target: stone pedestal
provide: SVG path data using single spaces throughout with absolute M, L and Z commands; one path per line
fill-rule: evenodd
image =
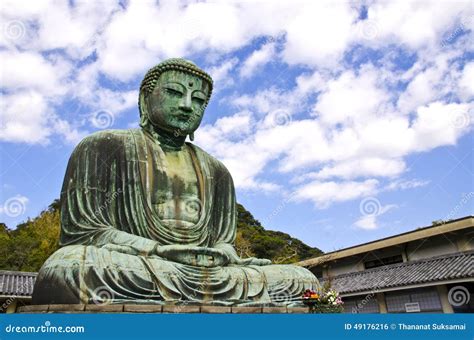
M 57 304 L 55 305 L 38 305 L 22 306 L 17 308 L 17 313 L 156 313 L 211 313 L 228 314 L 232 313 L 236 314 L 287 313 L 297 313 L 304 314 L 309 313 L 309 307 L 232 307 L 226 306 L 200 305 L 160 305 L 114 304 L 92 304 L 88 305 L 82 304 Z

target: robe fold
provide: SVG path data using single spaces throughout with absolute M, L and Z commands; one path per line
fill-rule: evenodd
M 86 138 L 76 147 L 69 161 L 61 193 L 61 223 L 60 248 L 45 262 L 38 275 L 33 294 L 33 304 L 84 303 L 199 303 L 223 305 L 248 305 L 263 304 L 286 305 L 299 300 L 305 288 L 316 289 L 319 281 L 305 268 L 289 265 L 250 266 L 232 265 L 213 267 L 200 267 L 173 262 L 152 253 L 156 245 L 187 245 L 213 248 L 218 245 L 233 245 L 236 233 L 236 210 L 235 193 L 232 178 L 223 164 L 190 142 L 185 144 L 191 154 L 198 181 L 199 199 L 191 204 L 198 206 L 199 218 L 194 225 L 179 225 L 171 226 L 163 224 L 153 206 L 153 195 L 166 176 L 163 166 L 164 153 L 158 141 L 141 129 L 101 131 Z

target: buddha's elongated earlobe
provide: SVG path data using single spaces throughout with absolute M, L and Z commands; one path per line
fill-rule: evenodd
M 194 132 L 193 132 L 189 134 L 189 137 L 191 141 L 194 141 Z

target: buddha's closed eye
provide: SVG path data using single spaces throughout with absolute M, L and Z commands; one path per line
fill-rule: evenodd
M 205 101 L 204 99 L 197 97 L 193 97 L 193 99 L 192 97 L 193 101 L 202 106 L 203 104 L 204 106 Z
M 177 97 L 182 97 L 183 95 L 183 93 L 182 92 L 175 89 L 170 88 L 166 88 L 164 89 L 166 93 L 172 96 Z

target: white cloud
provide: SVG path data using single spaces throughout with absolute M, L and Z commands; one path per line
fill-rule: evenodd
M 31 91 L 10 95 L 2 95 L 0 105 L 2 116 L 0 128 L 0 140 L 14 142 L 39 143 L 46 143 L 51 133 L 51 128 L 49 124 L 51 113 L 48 109 L 47 102 L 43 96 L 36 92 Z
M 212 66 L 207 69 L 207 71 L 211 76 L 214 82 L 214 88 L 213 93 L 215 93 L 222 89 L 222 88 L 230 86 L 234 84 L 234 77 L 230 73 L 238 63 L 238 58 L 235 57 L 229 60 L 226 60 L 217 65 Z
M 371 230 L 377 229 L 376 217 L 378 216 L 374 215 L 366 215 L 361 217 L 353 224 L 360 229 Z
M 353 29 L 352 25 L 357 17 L 358 13 L 351 7 L 349 2 L 318 1 L 316 2 L 307 2 L 300 6 L 300 11 L 293 16 L 288 15 L 288 20 L 286 28 L 286 43 L 282 53 L 284 60 L 290 64 L 304 64 L 314 66 L 319 66 L 332 67 L 337 66 L 345 50 L 350 45 Z
M 67 2 L 56 1 L 45 9 L 45 13 L 41 17 L 41 22 L 38 33 L 39 39 L 37 48 L 43 50 L 51 50 L 57 48 L 65 49 L 68 54 L 75 58 L 83 58 L 92 53 L 97 44 L 98 35 L 107 23 L 113 12 L 119 9 L 119 5 L 116 1 L 108 0 L 103 0 L 99 1 L 82 1 L 76 2 L 74 7 L 69 6 Z
M 63 84 L 71 69 L 71 65 L 62 58 L 54 60 L 47 60 L 38 53 L 32 52 L 0 51 L 0 57 L 2 64 L 0 75 L 0 79 L 3 87 L 10 91 L 19 90 L 26 90 L 40 92 L 49 97 L 66 94 L 67 88 Z
M 83 1 L 75 2 L 73 7 L 67 1 L 51 0 L 38 0 L 33 4 L 24 0 L 4 0 L 2 4 L 1 13 L 2 21 L 7 23 L 15 20 L 20 23 L 24 30 L 22 39 L 10 39 L 10 43 L 20 44 L 23 48 L 39 51 L 62 49 L 73 58 L 83 58 L 93 52 L 98 36 L 111 15 L 119 8 L 118 2 L 112 0 L 90 1 Z
M 435 100 L 439 100 L 445 96 L 450 92 L 454 90 L 456 84 L 456 80 L 451 78 L 456 74 L 453 69 L 455 66 L 452 61 L 459 56 L 460 51 L 439 52 L 435 57 L 431 57 L 431 62 L 423 59 L 427 57 L 422 57 L 415 65 L 401 77 L 410 79 L 406 89 L 397 101 L 397 107 L 400 112 L 406 114 L 410 114 L 420 106 L 425 105 Z
M 340 123 L 351 123 L 355 121 L 364 121 L 369 117 L 375 117 L 381 110 L 386 111 L 386 107 L 389 96 L 378 79 L 376 70 L 372 66 L 362 67 L 357 76 L 353 71 L 347 71 L 342 74 L 336 79 L 331 81 L 327 84 L 327 89 L 320 96 L 314 109 L 323 123 L 332 125 Z
M 374 158 L 363 158 L 349 161 L 343 161 L 331 166 L 326 166 L 321 170 L 315 173 L 310 173 L 304 176 L 305 179 L 327 179 L 333 177 L 338 177 L 344 179 L 353 179 L 359 177 L 391 177 L 399 175 L 406 170 L 405 163 L 401 160 Z
M 315 181 L 308 183 L 297 188 L 292 197 L 292 199 L 299 200 L 310 200 L 319 208 L 325 208 L 336 202 L 342 202 L 356 199 L 358 198 L 372 195 L 376 192 L 379 182 L 374 179 L 369 179 L 361 182 L 351 181 L 336 182 L 332 181 L 327 182 Z
M 403 174 L 407 170 L 402 158 L 415 152 L 427 151 L 439 146 L 456 143 L 457 139 L 469 131 L 472 122 L 468 105 L 435 103 L 419 107 L 412 120 L 405 114 L 397 112 L 391 103 L 392 99 L 373 67 L 364 64 L 357 72 L 347 71 L 323 86 L 320 77 L 305 77 L 304 81 L 297 83 L 297 87 L 286 92 L 275 88 L 263 90 L 252 95 L 244 95 L 232 98 L 231 103 L 244 112 L 255 112 L 251 119 L 238 113 L 231 120 L 221 119 L 213 127 L 206 126 L 206 136 L 212 131 L 213 139 L 197 139 L 205 145 L 212 145 L 210 151 L 219 158 L 223 159 L 237 179 L 236 186 L 244 188 L 250 188 L 263 173 L 266 165 L 275 160 L 279 171 L 295 175 L 298 183 L 315 179 L 316 188 L 328 186 L 324 180 L 332 179 L 330 188 L 345 181 L 360 178 L 374 179 L 374 177 L 392 179 Z M 316 103 L 318 115 L 311 119 L 293 119 L 294 112 L 305 112 L 305 95 L 313 89 L 312 79 L 321 92 Z M 230 132 L 236 119 L 240 120 L 245 117 L 245 133 L 237 133 L 232 136 L 223 133 L 225 124 Z M 280 125 L 274 117 L 275 113 L 284 113 L 285 121 Z M 378 181 L 370 182 L 372 190 L 383 190 Z M 308 191 L 304 191 L 307 198 L 321 204 L 318 194 L 312 199 Z M 387 77 L 386 70 L 378 73 L 380 77 Z M 252 154 L 244 157 L 245 162 L 239 162 L 239 156 Z M 228 98 L 223 98 L 222 102 L 229 102 Z M 311 172 L 317 166 L 319 171 Z M 346 199 L 353 199 L 350 194 Z
M 458 1 L 454 2 L 446 1 L 435 1 L 427 2 L 415 0 L 409 1 L 395 1 L 389 2 L 385 1 L 375 2 L 368 7 L 367 20 L 371 22 L 375 31 L 374 38 L 368 41 L 372 44 L 379 45 L 391 43 L 402 44 L 412 49 L 429 47 L 441 41 L 444 32 L 455 29 L 461 16 L 472 11 L 469 1 Z M 364 25 L 363 21 L 358 25 Z
M 206 125 L 200 128 L 196 134 L 196 143 L 199 145 L 207 145 L 207 151 L 214 155 L 224 163 L 229 169 L 233 177 L 235 185 L 240 188 L 251 189 L 275 190 L 278 186 L 273 183 L 269 183 L 256 178 L 266 164 L 274 156 L 268 153 L 265 156 L 262 150 L 254 149 L 252 153 L 248 151 L 252 148 L 251 141 L 253 128 L 252 123 L 254 118 L 251 112 L 247 111 L 241 111 L 232 116 L 220 118 L 212 125 Z M 247 141 L 241 141 L 246 135 L 250 139 Z
M 300 94 L 295 91 L 287 91 L 273 87 L 271 88 L 262 90 L 252 94 L 246 94 L 231 98 L 230 99 L 230 104 L 240 109 L 250 109 L 261 117 L 272 113 L 272 112 L 284 110 L 290 117 L 294 109 L 299 105 L 300 110 L 303 102 Z M 228 98 L 224 99 L 228 101 Z
M 417 116 L 412 129 L 415 135 L 413 150 L 420 151 L 426 151 L 444 145 L 454 145 L 461 136 L 472 128 L 474 122 L 473 109 L 472 111 L 473 103 L 467 104 L 445 104 L 440 102 L 436 102 L 423 107 L 419 107 L 417 111 Z
M 392 99 L 379 77 L 387 77 L 387 70 L 377 73 L 373 66 L 365 65 L 358 72 L 348 71 L 324 85 L 320 76 L 308 77 L 298 83 L 295 89 L 283 92 L 275 88 L 233 98 L 232 103 L 238 108 L 256 112 L 252 119 L 245 119 L 245 133 L 236 133 L 232 138 L 225 136 L 223 126 L 227 125 L 230 132 L 236 118 L 242 119 L 240 113 L 228 121 L 219 120 L 215 127 L 207 126 L 207 132 L 214 130 L 219 139 L 207 140 L 207 145 L 220 146 L 211 148 L 211 153 L 224 160 L 238 180 L 235 185 L 242 188 L 251 188 L 269 163 L 276 160 L 279 170 L 285 173 L 295 174 L 296 183 L 317 179 L 299 186 L 296 197 L 313 201 L 317 207 L 325 207 L 333 203 L 352 199 L 383 190 L 405 189 L 425 185 L 427 181 L 397 182 L 396 177 L 401 175 L 407 170 L 402 157 L 417 152 L 430 150 L 441 145 L 453 144 L 470 129 L 471 118 L 468 104 L 455 104 L 433 103 L 418 108 L 412 120 L 405 114 L 397 112 L 391 103 Z M 293 119 L 292 115 L 305 109 L 302 104 L 305 94 L 317 88 L 321 91 L 316 104 L 318 115 L 311 119 Z M 282 125 L 268 123 L 276 121 L 271 117 L 280 108 L 288 108 L 289 119 Z M 391 183 L 385 187 L 373 177 L 392 179 Z M 244 162 L 238 162 L 242 155 L 252 154 L 244 157 Z M 309 172 L 313 167 L 320 167 L 319 171 Z M 352 180 L 366 177 L 365 182 Z
M 248 78 L 255 74 L 256 69 L 262 67 L 266 64 L 271 61 L 274 56 L 275 52 L 275 45 L 272 43 L 263 45 L 260 49 L 255 51 L 244 61 L 242 66 L 240 70 L 240 76 L 244 78 Z
M 63 136 L 65 141 L 75 143 L 83 135 L 68 122 L 55 113 L 53 108 L 70 90 L 69 78 L 71 71 L 71 64 L 59 55 L 50 55 L 46 58 L 36 52 L 20 52 L 12 51 L 0 51 L 0 57 L 2 61 L 2 69 L 0 75 L 2 89 L 6 92 L 2 96 L 1 111 L 0 140 L 14 142 L 23 142 L 31 144 L 38 143 L 44 144 L 48 142 L 51 135 L 56 134 Z
M 301 75 L 296 78 L 297 87 L 298 91 L 304 94 L 315 92 L 319 92 L 326 88 L 326 83 L 332 79 L 328 74 L 322 75 L 320 72 L 316 71 L 311 74 L 305 74 Z
M 226 52 L 244 45 L 261 32 L 255 32 L 248 26 L 242 23 L 246 21 L 242 16 L 244 12 L 237 4 L 220 2 L 198 3 L 190 3 L 183 7 L 179 2 L 163 1 L 157 7 L 152 1 L 133 1 L 128 4 L 127 9 L 114 16 L 104 33 L 104 43 L 99 49 L 101 71 L 113 78 L 123 81 L 127 81 L 140 74 L 163 58 L 180 56 L 185 57 L 194 51 L 213 51 Z
M 224 139 L 228 139 L 229 141 L 238 137 L 238 141 L 244 136 L 248 136 L 252 130 L 252 113 L 248 111 L 241 111 L 231 116 L 219 118 L 213 125 L 203 125 L 198 131 L 196 135 L 196 140 L 200 142 L 203 145 L 213 145 L 215 150 L 219 151 L 219 143 Z
M 86 132 L 77 130 L 76 128 L 72 127 L 70 123 L 64 120 L 58 119 L 57 118 L 52 121 L 52 128 L 56 134 L 58 134 L 62 136 L 66 142 L 74 145 L 80 142 L 80 140 L 84 138 L 87 134 Z
M 392 204 L 388 204 L 388 205 L 378 207 L 378 209 L 374 212 L 376 213 L 368 214 L 362 214 L 362 216 L 354 222 L 354 226 L 355 226 L 361 229 L 368 230 L 374 230 L 378 228 L 378 223 L 377 219 L 381 216 L 387 212 L 392 209 L 397 208 L 397 205 Z
M 452 34 L 469 11 L 469 2 L 369 2 L 367 20 L 358 20 L 360 5 L 347 2 L 312 1 L 244 2 L 222 2 L 130 1 L 122 5 L 115 1 L 39 1 L 26 4 L 22 1 L 3 1 L 0 16 L 3 22 L 19 21 L 21 37 L 15 40 L 1 33 L 0 42 L 7 49 L 2 51 L 2 120 L 0 141 L 46 143 L 56 134 L 73 143 L 83 136 L 75 119 L 54 110 L 67 100 L 76 100 L 84 111 L 106 110 L 115 118 L 121 113 L 136 106 L 137 94 L 136 84 L 147 69 L 167 57 L 202 57 L 216 82 L 216 90 L 237 85 L 242 80 L 232 75 L 237 71 L 244 80 L 266 64 L 275 61 L 288 70 L 288 86 L 279 89 L 277 82 L 254 87 L 245 94 L 238 88 L 231 97 L 221 99 L 220 104 L 232 105 L 226 116 L 196 132 L 197 142 L 223 161 L 231 169 L 237 188 L 278 191 L 280 183 L 267 180 L 269 172 L 300 179 L 297 198 L 309 200 L 319 207 L 380 191 L 415 187 L 417 183 L 405 184 L 396 178 L 406 172 L 404 157 L 417 152 L 426 152 L 443 145 L 452 145 L 472 129 L 473 63 L 463 61 L 463 53 L 472 48 L 468 37 L 453 38 L 452 49 L 439 44 Z M 397 70 L 396 57 L 385 57 L 381 63 L 369 62 L 355 66 L 345 59 L 354 46 L 370 47 L 382 54 L 389 54 L 395 46 L 406 52 L 412 52 L 417 62 L 406 71 Z M 239 66 L 242 51 L 252 51 Z M 365 226 L 375 226 L 376 220 L 365 220 Z M 472 27 L 464 24 L 463 33 Z
M 47 144 L 50 137 L 53 133 L 61 135 L 65 141 L 72 143 L 76 143 L 84 134 L 71 126 L 70 123 L 61 118 L 49 107 L 50 103 L 44 95 L 34 91 L 22 92 L 9 95 L 1 95 L 0 106 L 1 117 L 0 126 L 0 141 L 34 144 L 38 143 Z
M 460 96 L 463 100 L 467 100 L 471 99 L 474 95 L 474 62 L 470 62 L 465 65 L 463 69 L 462 75 L 459 81 L 459 92 Z
M 260 36 L 286 36 L 283 56 L 290 64 L 303 63 L 314 65 L 319 63 L 335 65 L 350 42 L 352 20 L 356 18 L 357 12 L 346 3 L 320 2 L 303 2 L 297 7 L 290 1 L 282 1 L 274 3 L 230 2 L 203 2 L 183 4 L 170 1 L 164 1 L 157 5 L 150 1 L 131 1 L 125 10 L 118 11 L 104 30 L 98 49 L 101 70 L 110 77 L 127 82 L 164 57 L 186 56 L 191 53 L 205 51 L 209 54 L 227 53 L 245 46 L 254 38 Z M 248 63 L 258 62 L 262 58 L 269 57 L 271 47 L 267 47 L 259 54 L 255 54 Z M 262 20 L 262 17 L 271 17 L 273 20 Z
M 407 155 L 414 146 L 416 138 L 412 129 L 410 129 L 410 123 L 408 117 L 395 115 L 378 119 L 373 119 L 368 121 L 364 124 L 359 125 L 353 133 L 358 136 L 357 142 L 360 147 L 356 152 L 361 155 L 370 155 L 378 157 L 388 157 L 397 158 Z
M 415 179 L 409 180 L 398 179 L 394 181 L 393 181 L 386 186 L 383 190 L 403 190 L 420 187 L 429 184 L 429 181 L 423 180 L 419 180 Z
M 87 107 L 89 112 L 93 112 L 99 110 L 105 110 L 117 117 L 122 112 L 131 108 L 137 107 L 138 93 L 138 89 L 130 90 L 112 89 L 100 86 L 98 81 L 99 75 L 99 65 L 96 63 L 90 63 L 81 68 L 75 76 L 74 82 L 71 85 L 71 95 Z
M 98 98 L 97 102 L 95 106 L 100 109 L 105 109 L 111 112 L 115 115 L 118 113 L 137 106 L 138 90 L 124 91 L 115 91 L 107 89 L 101 89 L 96 93 Z M 137 110 L 137 120 L 138 118 L 138 108 Z
M 139 74 L 144 72 L 149 68 L 155 65 L 161 58 L 158 47 L 153 50 L 147 40 L 154 36 L 154 41 L 161 41 L 166 38 L 163 29 L 160 25 L 164 25 L 162 16 L 152 2 L 146 1 L 131 1 L 127 9 L 117 13 L 112 19 L 110 23 L 105 29 L 102 38 L 102 42 L 97 51 L 99 59 L 98 60 L 100 71 L 112 79 L 116 79 L 123 82 L 128 81 Z

